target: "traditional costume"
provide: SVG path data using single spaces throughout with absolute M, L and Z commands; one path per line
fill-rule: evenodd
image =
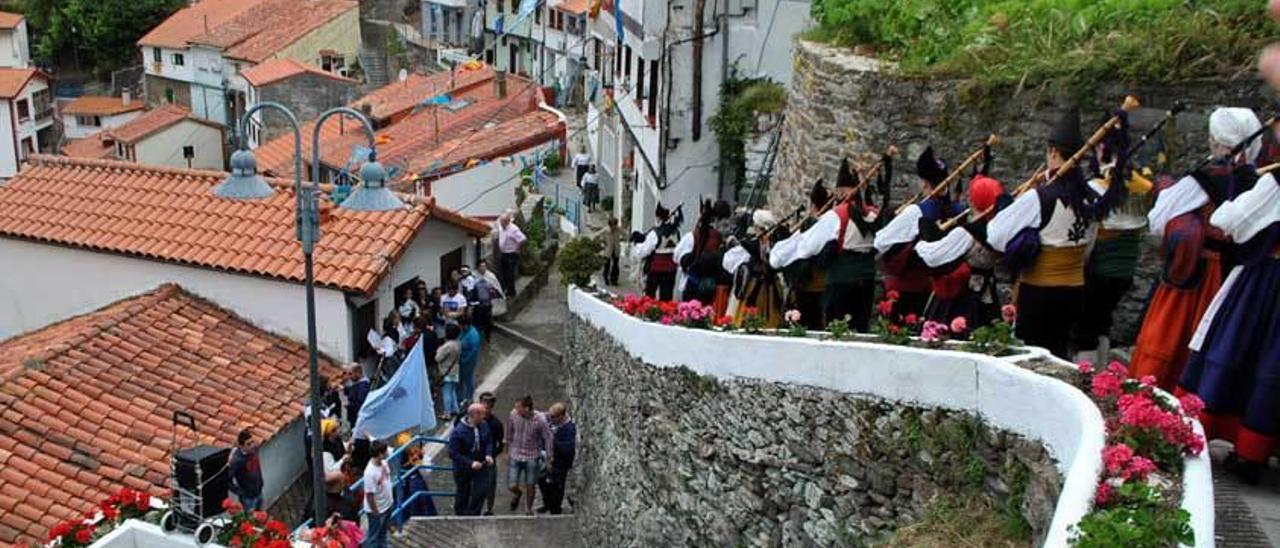
M 632 253 L 633 258 L 642 260 L 645 278 L 644 293 L 648 296 L 668 301 L 673 299 L 678 265 L 674 258 L 674 252 L 681 238 L 679 231 L 679 222 L 673 218 L 670 211 L 658 203 L 655 213 L 659 224 L 642 236 L 638 233 L 633 234 L 632 239 L 637 244 Z
M 822 298 L 826 288 L 827 267 L 817 257 L 796 260 L 782 270 L 787 282 L 795 309 L 801 313 L 801 322 L 807 329 L 816 330 L 824 329 L 826 324 Z M 821 179 L 816 182 L 809 195 L 809 215 L 802 221 L 797 230 L 797 235 L 813 227 L 817 222 L 820 214 L 831 198 Z
M 681 300 L 687 301 L 696 300 L 704 304 L 711 304 L 715 302 L 717 283 L 723 272 L 721 266 L 723 255 L 723 238 L 721 232 L 713 226 L 716 216 L 714 209 L 710 202 L 704 202 L 695 230 L 685 234 L 677 245 L 673 256 L 684 275 L 684 281 L 681 293 Z M 716 313 L 723 314 L 723 308 Z
M 959 208 L 953 204 L 948 191 L 921 201 L 908 207 L 875 235 L 874 246 L 879 255 L 879 268 L 883 276 L 886 291 L 896 291 L 899 296 L 894 308 L 894 315 L 922 314 L 932 289 L 929 270 L 920 260 L 913 248 L 919 241 L 935 241 L 943 236 L 937 224 L 959 214 Z M 930 192 L 947 178 L 948 170 L 945 163 L 936 157 L 932 148 L 928 146 L 917 159 L 916 171 L 921 183 L 923 193 Z
M 733 298 L 736 307 L 733 316 L 736 325 L 741 326 L 748 309 L 754 309 L 756 314 L 764 318 L 766 328 L 777 328 L 782 324 L 784 303 L 781 282 L 778 273 L 768 262 L 772 236 L 769 232 L 776 224 L 776 220 L 769 210 L 756 210 L 752 215 L 753 237 L 747 238 L 724 255 L 723 266 L 725 270 L 734 273 Z
M 1159 192 L 1154 206 L 1148 217 L 1151 232 L 1163 238 L 1162 252 L 1165 258 L 1165 266 L 1147 309 L 1129 366 L 1132 377 L 1155 376 L 1160 387 L 1170 391 L 1180 377 L 1189 355 L 1188 344 L 1210 303 L 1222 284 L 1225 263 L 1229 263 L 1229 242 L 1224 234 L 1210 225 L 1209 220 L 1216 207 L 1248 186 L 1257 178 L 1251 163 L 1262 147 L 1256 141 L 1235 159 L 1221 158 L 1206 168 L 1185 177 Z M 1228 108 L 1215 111 L 1210 119 L 1210 138 L 1221 147 L 1235 147 L 1262 125 L 1249 109 Z
M 974 217 L 972 221 L 949 232 L 939 240 L 919 243 L 915 246 L 915 252 L 932 273 L 931 282 L 933 295 L 924 313 L 926 319 L 947 323 L 957 317 L 965 317 L 971 326 L 977 327 L 989 324 L 1000 317 L 1000 302 L 997 290 L 997 271 L 1001 257 L 986 241 L 986 226 L 998 201 L 1008 200 L 1000 182 L 985 175 L 978 175 L 969 183 L 969 210 Z M 981 212 L 989 212 L 979 218 Z
M 841 202 L 826 212 L 808 229 L 781 242 L 768 257 L 773 268 L 782 269 L 801 259 L 816 259 L 819 264 L 826 267 L 826 281 L 822 301 L 823 312 L 826 322 L 849 317 L 851 327 L 859 331 L 868 331 L 875 290 L 875 259 L 873 243 L 880 210 L 887 206 L 889 182 L 891 178 L 891 158 L 887 155 L 881 159 L 885 164 L 879 175 L 878 188 L 883 201 L 879 209 L 869 205 L 862 192 L 841 197 Z M 847 160 L 842 162 L 836 194 L 853 192 L 858 186 L 858 176 L 850 169 Z
M 1256 483 L 1262 465 L 1274 450 L 1280 429 L 1280 185 L 1272 174 L 1262 177 L 1252 189 L 1219 206 L 1208 221 L 1235 245 L 1240 265 L 1234 268 L 1212 302 L 1190 343 L 1193 352 L 1179 383 L 1181 389 L 1199 396 L 1206 403 L 1201 418 L 1209 437 L 1234 441 L 1236 454 L 1246 465 L 1243 471 L 1247 480 Z
M 992 219 L 988 226 L 988 239 L 993 249 L 1005 254 L 1005 262 L 1013 273 L 1019 276 L 1015 292 L 1019 314 L 1016 335 L 1028 344 L 1044 347 L 1058 357 L 1068 358 L 1072 331 L 1079 323 L 1083 309 L 1085 264 L 1089 249 L 1096 235 L 1098 220 L 1108 213 L 1110 206 L 1121 193 L 1122 185 L 1114 185 L 1105 191 L 1091 188 L 1080 168 L 1074 165 L 1064 173 L 1057 173 L 1058 166 L 1052 166 L 1047 176 L 1055 182 L 1024 193 Z M 1079 130 L 1079 115 L 1073 109 L 1060 119 L 1048 142 L 1063 162 L 1086 144 Z M 1122 125 L 1110 134 L 1118 142 L 1109 149 L 1125 151 L 1126 116 L 1121 112 Z M 1124 157 L 1118 155 L 1116 173 L 1127 174 Z
M 1120 302 L 1132 287 L 1141 245 L 1147 224 L 1146 214 L 1151 202 L 1153 186 L 1150 180 L 1134 172 L 1127 183 L 1127 198 L 1101 222 L 1086 270 L 1084 311 L 1075 332 L 1075 349 L 1079 358 L 1092 360 L 1098 363 L 1107 363 L 1110 351 L 1110 336 L 1114 313 Z M 1091 183 L 1106 188 L 1112 181 L 1109 171 Z

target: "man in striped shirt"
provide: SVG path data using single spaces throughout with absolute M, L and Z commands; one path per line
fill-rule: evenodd
M 545 456 L 551 454 L 553 437 L 548 421 L 543 413 L 535 411 L 532 396 L 526 396 L 517 402 L 509 417 L 505 433 L 505 442 L 509 449 L 508 484 L 514 496 L 509 509 L 514 512 L 519 506 L 522 496 L 525 500 L 525 515 L 533 515 L 533 507 L 537 478 Z

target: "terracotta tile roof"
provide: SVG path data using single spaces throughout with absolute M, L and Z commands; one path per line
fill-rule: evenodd
M 188 41 L 237 17 L 241 12 L 265 0 L 202 0 L 196 4 L 180 9 L 137 41 L 140 46 L 154 46 L 178 49 L 188 48 Z
M 589 8 L 589 0 L 562 0 L 558 5 L 554 5 L 553 8 L 577 15 L 579 15 L 587 12 Z
M 22 91 L 30 80 L 36 77 L 47 78 L 45 74 L 37 69 L 33 68 L 0 68 L 0 98 L 5 99 L 11 99 L 17 97 Z
M 13 29 L 19 26 L 25 18 L 24 15 L 10 12 L 0 12 L 0 29 Z
M 310 64 L 303 63 L 293 59 L 272 59 L 242 71 L 241 76 L 251 85 L 255 87 L 261 87 L 272 83 L 304 74 L 315 75 L 353 84 L 359 84 L 356 80 L 325 71 L 320 68 Z
M 298 417 L 309 390 L 306 345 L 265 331 L 209 301 L 170 284 L 0 343 L 0 543 L 43 542 L 56 521 L 80 516 L 123 486 L 143 490 L 158 496 L 167 495 L 173 411 L 181 409 L 194 415 L 200 443 L 231 447 L 240 428 L 251 427 L 259 439 L 269 440 Z M 327 376 L 339 371 L 333 360 L 321 357 L 321 373 Z M 181 432 L 180 440 L 194 443 L 189 432 Z
M 447 71 L 428 75 L 410 74 L 404 82 L 396 82 L 380 88 L 349 104 L 351 108 L 358 110 L 369 109 L 373 119 L 385 124 L 397 122 L 411 115 L 415 107 L 428 98 L 450 91 L 451 76 Z M 292 176 L 294 165 L 293 157 L 294 149 L 293 136 L 286 135 L 264 144 L 255 151 L 259 168 L 266 172 L 283 177 Z M 321 129 L 321 151 L 338 150 L 338 142 L 343 141 L 345 134 L 353 134 L 343 155 L 350 155 L 350 143 L 365 144 L 363 131 L 353 125 L 348 119 L 345 124 L 331 118 Z M 493 78 L 493 70 L 487 67 L 481 70 L 460 72 L 452 79 L 454 86 L 452 93 L 464 93 L 486 84 Z M 302 129 L 304 137 L 303 149 L 304 157 L 309 163 L 311 156 L 311 135 L 315 125 L 309 121 L 304 124 Z
M 105 132 L 99 132 L 87 137 L 68 141 L 62 148 L 62 154 L 69 157 L 95 159 L 105 159 L 114 157 L 114 145 L 106 143 L 111 142 L 103 139 L 109 135 Z
M 426 176 L 430 174 L 448 173 L 463 167 L 471 160 L 493 160 L 565 137 L 565 127 L 557 116 L 544 110 L 538 110 L 492 127 L 483 129 L 473 135 L 466 135 L 444 143 L 426 155 L 412 158 L 407 165 L 406 172 Z
M 132 100 L 127 106 L 120 97 L 104 96 L 82 96 L 67 103 L 61 110 L 64 114 L 105 115 L 114 115 L 139 110 L 145 108 L 144 102 L 140 100 Z
M 213 188 L 227 176 L 221 172 L 150 166 L 123 162 L 34 155 L 29 165 L 0 189 L 0 237 L 20 238 L 162 261 L 301 282 L 303 278 L 303 258 L 295 238 L 293 181 L 268 180 L 278 191 L 270 198 L 248 201 L 221 199 L 212 194 Z M 323 197 L 320 205 L 328 211 L 314 255 L 316 285 L 365 294 L 373 291 L 429 217 L 452 224 L 478 237 L 489 233 L 489 227 L 480 221 L 451 215 L 429 199 L 405 198 L 412 207 L 395 212 L 359 212 L 334 207 Z
M 190 111 L 174 104 L 167 104 L 148 111 L 141 115 L 109 131 L 116 140 L 129 144 L 136 143 L 144 138 L 184 120 L 189 120 L 222 130 L 223 126 L 191 115 Z
M 316 29 L 342 15 L 358 8 L 357 0 L 262 0 L 236 16 L 216 26 L 211 25 L 208 31 L 190 39 L 191 43 L 208 45 L 224 49 L 227 57 L 258 63 L 266 60 Z

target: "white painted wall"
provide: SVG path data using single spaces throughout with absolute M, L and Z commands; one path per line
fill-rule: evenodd
M 838 342 L 726 333 L 667 326 L 628 317 L 609 304 L 571 287 L 568 298 L 570 311 L 608 333 L 634 357 L 656 367 L 683 367 L 723 379 L 744 378 L 811 386 L 917 405 L 965 411 L 981 418 L 989 424 L 1042 442 L 1054 459 L 1065 480 L 1044 546 L 1068 546 L 1069 529 L 1091 509 L 1095 485 L 1102 470 L 1101 452 L 1105 444 L 1105 428 L 1100 411 L 1087 396 L 1069 384 L 1010 365 L 1005 359 L 970 353 L 902 347 L 862 342 Z M 1213 546 L 1212 484 L 1208 474 L 1207 451 L 1200 458 L 1188 459 L 1186 480 L 1198 482 L 1184 492 L 1184 506 L 1192 512 L 1198 546 Z M 1039 357 L 1059 361 L 1040 349 L 1031 349 Z
M 10 178 L 17 174 L 19 166 L 17 146 L 14 123 L 14 104 L 8 100 L 0 100 L 0 178 Z
M 146 74 L 157 76 L 184 82 L 190 82 L 194 81 L 193 55 L 189 49 L 179 49 L 161 48 L 161 62 L 157 63 L 154 60 L 154 48 L 147 46 L 139 47 Z M 183 55 L 184 64 L 180 66 L 173 64 L 173 57 L 175 53 Z
M 50 86 L 45 78 L 37 75 L 30 80 L 24 89 L 20 92 L 19 97 L 25 99 L 29 106 L 30 117 L 24 122 L 20 121 L 17 125 L 19 140 L 30 137 L 35 145 L 35 151 L 39 150 L 40 145 L 37 135 L 40 130 L 52 126 L 55 120 L 56 114 L 41 120 L 37 118 L 38 114 L 33 96 L 38 91 L 48 90 Z M 51 105 L 54 98 L 50 97 Z
M 141 109 L 129 112 L 107 116 L 100 116 L 101 126 L 93 126 L 79 125 L 76 115 L 63 113 L 62 118 L 66 137 L 70 139 L 78 139 L 87 137 L 103 130 L 116 128 L 132 120 L 142 114 Z
M 453 226 L 442 222 L 429 220 L 408 248 L 376 289 L 378 323 L 389 314 L 394 304 L 393 292 L 395 287 L 416 277 L 426 281 L 429 287 L 441 286 L 440 258 L 458 248 L 463 247 L 463 264 L 472 265 L 474 257 L 474 239 L 463 231 Z
M 195 154 L 190 167 L 201 169 L 223 170 L 222 130 L 189 119 L 185 119 L 136 143 L 136 161 L 141 164 L 158 165 L 177 167 L 189 167 L 183 153 L 183 146 L 193 146 Z
M 30 66 L 30 57 L 28 41 L 28 28 L 25 18 L 15 29 L 0 31 L 0 67 L 17 68 L 25 68 Z
M 264 483 L 263 491 L 264 507 L 270 507 L 306 470 L 304 436 L 306 425 L 300 412 L 273 437 L 262 445 L 259 454 Z M 298 409 L 302 409 L 304 401 L 296 402 Z
M 457 210 L 467 215 L 480 217 L 495 216 L 515 206 L 515 190 L 519 183 L 520 164 L 516 162 L 505 164 L 499 161 L 494 161 L 458 172 L 430 183 L 431 194 L 445 207 Z M 532 155 L 537 147 L 513 153 L 517 155 Z
M 191 93 L 192 97 L 192 111 L 195 116 L 221 124 L 227 124 L 226 92 L 228 79 L 224 73 L 226 66 L 220 50 L 209 47 L 195 46 L 190 48 L 187 62 L 192 65 Z
M 261 328 L 301 341 L 307 340 L 304 285 L 275 279 L 237 274 L 111 254 L 5 238 L 0 238 L 0 257 L 6 268 L 0 277 L 0 339 L 43 327 L 71 316 L 87 313 L 119 300 L 148 291 L 163 283 L 172 282 L 235 312 Z M 319 287 L 315 290 L 318 344 L 321 350 L 338 359 L 353 359 L 352 338 L 349 333 L 349 314 L 343 292 L 334 289 Z

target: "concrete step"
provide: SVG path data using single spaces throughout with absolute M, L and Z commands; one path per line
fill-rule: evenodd
M 441 517 L 413 518 L 405 524 L 403 535 L 392 536 L 390 544 L 395 547 L 414 548 L 426 547 L 441 548 L 488 548 L 504 546 L 577 548 L 583 546 L 575 521 L 571 515 L 542 516 Z

